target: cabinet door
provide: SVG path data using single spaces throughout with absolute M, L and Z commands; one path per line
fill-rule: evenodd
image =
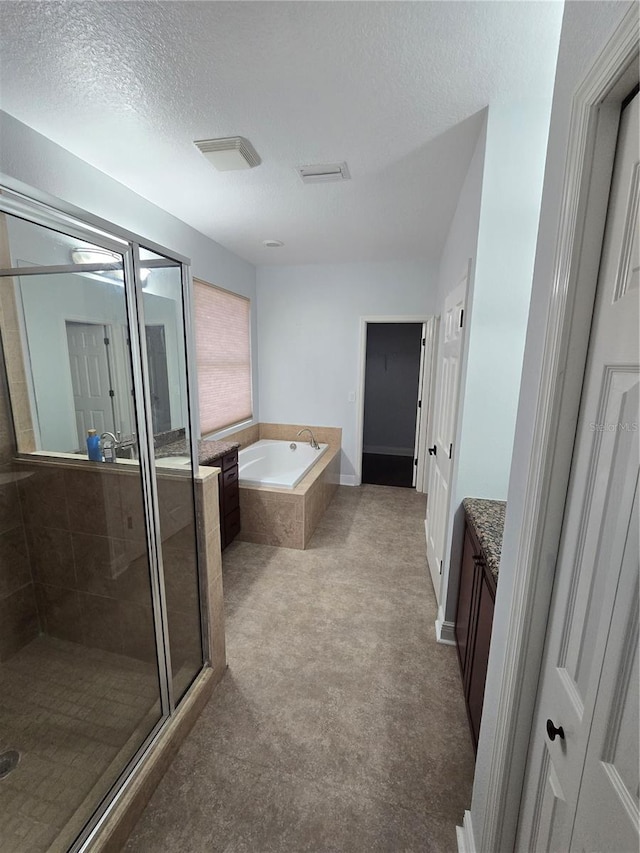
M 468 709 L 474 743 L 477 747 L 481 719 L 491 637 L 494 608 L 494 599 L 482 567 L 481 568 L 480 586 L 473 653 L 470 663 L 470 671 L 468 691 Z
M 476 550 L 467 527 L 465 533 L 459 588 L 455 630 L 459 660 L 465 689 L 467 684 L 472 634 L 471 626 L 473 617 L 474 592 L 476 573 L 475 562 L 473 558 Z

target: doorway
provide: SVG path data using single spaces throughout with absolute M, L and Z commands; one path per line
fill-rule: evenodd
M 362 470 L 362 483 L 411 488 L 415 485 L 416 438 L 419 424 L 419 396 L 424 333 L 422 323 L 367 323 L 366 330 Z
M 165 337 L 165 327 L 161 325 L 146 325 L 146 336 L 152 422 L 154 434 L 169 431 L 171 427 L 171 419 L 167 356 L 167 349 Z
M 114 394 L 109 350 L 110 336 L 105 325 L 94 323 L 82 323 L 66 320 L 66 329 L 79 451 L 83 452 L 88 429 L 95 429 L 100 434 L 108 430 L 115 431 Z

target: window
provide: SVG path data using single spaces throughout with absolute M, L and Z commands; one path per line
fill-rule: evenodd
M 228 427 L 252 417 L 250 333 L 250 300 L 201 281 L 194 280 L 196 358 L 198 377 L 201 433 L 205 435 Z

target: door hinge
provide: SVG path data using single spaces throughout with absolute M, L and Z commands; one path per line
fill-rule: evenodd
M 418 402 L 418 408 L 421 408 L 422 406 L 422 402 L 420 399 Z
M 115 395 L 115 393 L 113 389 L 110 389 L 109 391 L 109 395 L 112 399 Z
M 463 327 L 464 309 L 461 309 L 459 323 L 459 327 L 461 328 Z
M 422 341 L 422 346 L 425 346 L 426 344 L 426 338 L 423 338 Z
M 449 459 L 453 458 L 452 457 L 452 452 L 453 446 L 454 445 L 450 444 L 449 451 Z
M 110 339 L 107 337 L 105 337 L 104 339 L 104 343 L 107 347 L 110 343 Z
M 414 460 L 414 466 L 417 466 L 418 463 L 418 459 L 416 457 Z

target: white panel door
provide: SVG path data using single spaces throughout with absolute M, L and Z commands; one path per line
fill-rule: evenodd
M 420 489 L 417 485 L 420 482 L 418 478 L 421 471 L 421 467 L 424 463 L 422 458 L 425 448 L 421 446 L 421 438 L 423 434 L 423 421 L 426 420 L 426 410 L 423 398 L 425 386 L 426 344 L 427 324 L 422 323 L 421 342 L 418 387 L 418 395 L 416 411 L 416 421 L 412 478 L 412 487 Z
M 431 456 L 427 452 L 427 446 L 435 402 L 434 398 L 436 357 L 438 339 L 439 317 L 431 317 L 424 326 L 423 335 L 423 362 L 421 366 L 421 389 L 419 401 L 419 431 L 417 435 L 417 464 L 416 487 L 417 491 L 427 493 L 428 487 Z
M 437 599 L 440 604 L 440 582 L 448 517 L 449 493 L 457 418 L 459 382 L 462 355 L 464 311 L 468 281 L 468 269 L 461 280 L 445 301 L 441 324 L 442 350 L 437 372 L 435 408 L 432 415 L 431 446 L 428 453 L 432 456 L 427 499 L 426 530 L 428 564 Z
M 100 433 L 114 430 L 113 395 L 111 388 L 110 371 L 107 352 L 105 327 L 100 324 L 79 323 L 67 321 L 66 326 L 79 449 L 84 450 L 88 428 L 94 428 Z
M 519 851 L 638 851 L 639 804 L 638 747 L 638 507 L 640 372 L 638 335 L 639 301 L 637 259 L 633 255 L 638 226 L 638 95 L 622 115 L 579 420 L 538 699 L 528 761 L 517 846 Z

